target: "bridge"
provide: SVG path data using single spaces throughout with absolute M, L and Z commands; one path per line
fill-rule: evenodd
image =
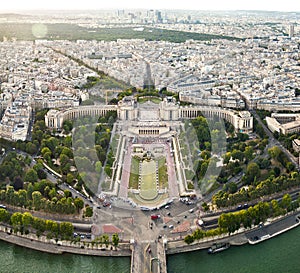
M 131 266 L 131 273 L 167 273 L 166 255 L 165 246 L 165 242 L 161 239 L 157 241 L 151 241 L 135 242 L 132 247 Z

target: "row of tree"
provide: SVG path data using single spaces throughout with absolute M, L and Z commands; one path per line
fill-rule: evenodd
M 193 233 L 186 236 L 185 237 L 184 239 L 185 243 L 190 244 L 194 242 L 194 241 L 198 241 L 204 238 L 209 237 L 217 236 L 222 234 L 223 232 L 224 234 L 224 230 L 223 230 L 219 228 L 207 230 L 203 230 L 198 228 Z
M 73 236 L 74 228 L 72 224 L 68 222 L 58 222 L 51 220 L 47 220 L 39 218 L 33 216 L 27 212 L 22 213 L 18 212 L 11 214 L 6 210 L 0 208 L 0 222 L 10 224 L 13 228 L 13 232 L 19 232 L 27 234 L 31 232 L 35 232 L 37 236 L 42 236 L 40 235 L 46 234 L 48 238 L 54 238 L 66 240 L 70 240 Z
M 221 214 L 218 220 L 218 228 L 209 230 L 196 229 L 193 233 L 186 236 L 183 240 L 188 244 L 190 244 L 197 240 L 207 237 L 217 236 L 223 233 L 233 233 L 243 226 L 245 228 L 250 228 L 254 225 L 257 225 L 266 221 L 270 217 L 277 217 L 281 215 L 285 215 L 287 212 L 295 210 L 299 207 L 300 201 L 300 196 L 296 201 L 292 201 L 291 195 L 287 194 L 283 196 L 280 202 L 273 200 L 269 203 L 270 202 L 260 202 L 252 207 L 240 211 Z
M 16 192 L 12 186 L 7 186 L 6 190 L 0 190 L 0 201 L 15 206 L 31 209 L 38 210 L 36 211 L 42 210 L 50 213 L 71 214 L 78 213 L 84 207 L 84 203 L 82 199 L 78 198 L 72 198 L 71 194 L 67 189 L 63 194 L 59 194 L 56 189 L 50 182 L 45 181 L 41 181 L 41 183 L 37 183 L 37 185 L 32 185 L 30 182 L 25 189 L 17 190 Z
M 243 210 L 231 213 L 225 213 L 220 216 L 218 220 L 218 224 L 220 229 L 224 230 L 230 234 L 236 231 L 242 226 L 245 228 L 250 228 L 253 224 L 257 225 L 262 222 L 265 222 L 267 218 L 272 217 L 276 217 L 280 215 L 283 215 L 290 211 L 294 210 L 299 207 L 300 198 L 293 202 L 291 196 L 287 194 L 283 196 L 282 201 L 272 200 L 270 203 L 266 202 L 261 202 L 252 207 L 248 208 L 247 210 Z
M 116 233 L 115 233 L 112 235 L 111 242 L 109 236 L 107 234 L 103 234 L 92 241 L 92 244 L 102 244 L 108 247 L 110 243 L 111 244 L 115 247 L 117 247 L 119 243 L 120 239 L 118 234 Z
M 300 185 L 300 176 L 297 172 L 293 172 L 288 175 L 284 174 L 277 177 L 273 175 L 269 176 L 267 179 L 260 182 L 255 185 L 251 185 L 246 188 L 245 187 L 241 188 L 238 192 L 233 193 L 229 193 L 226 191 L 222 190 L 215 194 L 212 199 L 213 203 L 219 208 L 223 207 L 227 207 L 257 199 L 263 196 L 269 195 L 287 190 Z

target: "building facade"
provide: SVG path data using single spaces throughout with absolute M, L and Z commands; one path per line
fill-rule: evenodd
M 125 97 L 116 105 L 106 105 L 82 106 L 60 111 L 56 110 L 51 110 L 46 114 L 45 119 L 46 127 L 61 130 L 65 120 L 71 120 L 85 116 L 103 116 L 110 111 L 116 111 L 120 121 L 138 121 L 140 120 L 152 122 L 157 121 L 178 121 L 186 119 L 193 119 L 203 114 L 206 118 L 211 118 L 215 116 L 226 120 L 232 124 L 237 132 L 250 133 L 253 129 L 253 118 L 248 111 L 237 111 L 218 107 L 200 106 L 180 106 L 173 97 L 165 98 L 161 103 L 156 104 L 149 101 L 143 104 L 139 104 L 133 97 Z
M 270 117 L 266 117 L 266 120 L 268 128 L 273 132 L 278 132 L 278 133 L 286 135 L 286 134 L 299 133 L 300 131 L 300 114 L 283 114 L 273 113 Z

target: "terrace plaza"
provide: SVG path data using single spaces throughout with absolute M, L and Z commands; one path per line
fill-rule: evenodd
M 166 259 L 166 251 L 169 241 L 176 242 L 177 239 L 191 231 L 195 224 L 195 204 L 187 208 L 180 204 L 179 197 L 186 196 L 200 197 L 204 191 L 193 189 L 193 176 L 194 154 L 198 158 L 199 146 L 197 135 L 190 125 L 190 120 L 202 115 L 208 119 L 215 121 L 217 117 L 225 119 L 232 124 L 237 132 L 251 133 L 253 126 L 253 119 L 249 112 L 232 110 L 223 108 L 204 106 L 181 106 L 173 97 L 168 97 L 161 100 L 156 97 L 148 97 L 140 98 L 138 102 L 134 97 L 125 97 L 116 105 L 105 105 L 81 106 L 64 110 L 50 110 L 45 117 L 46 126 L 61 131 L 64 120 L 75 120 L 88 116 L 98 117 L 106 115 L 110 111 L 116 112 L 118 117 L 112 129 L 109 151 L 112 151 L 114 161 L 111 167 L 111 178 L 102 172 L 96 194 L 112 201 L 112 206 L 108 208 L 94 207 L 93 226 L 95 230 L 104 230 L 106 223 L 121 229 L 120 237 L 130 241 L 132 253 L 131 260 L 131 273 L 159 272 L 163 273 L 167 272 Z M 154 209 L 159 209 L 159 214 L 152 215 Z M 174 201 L 171 207 L 165 205 L 172 201 Z
M 159 102 L 156 98 L 144 98 L 140 104 L 134 97 L 125 97 L 116 105 L 81 106 L 60 111 L 56 110 L 50 110 L 45 117 L 46 126 L 60 130 L 65 120 L 74 119 L 87 116 L 101 117 L 110 111 L 116 111 L 118 119 L 112 132 L 112 139 L 115 138 L 115 147 L 111 147 L 114 152 L 114 163 L 112 167 L 112 177 L 101 176 L 98 194 L 103 193 L 110 196 L 117 196 L 126 201 L 130 200 L 133 204 L 148 209 L 159 207 L 167 203 L 171 199 L 181 196 L 195 195 L 195 191 L 188 188 L 188 181 L 185 170 L 189 166 L 183 166 L 182 148 L 179 139 L 180 132 L 184 129 L 184 120 L 195 118 L 201 114 L 208 118 L 216 116 L 227 120 L 233 125 L 236 131 L 248 133 L 252 131 L 253 125 L 253 119 L 248 111 L 239 111 L 215 107 L 203 106 L 181 106 L 173 97 L 168 97 Z M 104 189 L 100 185 L 104 182 L 110 186 Z

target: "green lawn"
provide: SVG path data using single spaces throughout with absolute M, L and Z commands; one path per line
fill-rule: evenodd
M 152 160 L 148 162 L 147 161 L 143 161 L 141 169 L 141 178 L 140 195 L 143 199 L 147 200 L 151 200 L 157 197 L 158 194 L 156 186 L 156 161 Z
M 129 182 L 129 188 L 138 189 L 139 170 L 139 159 L 136 157 L 132 157 L 131 162 L 131 168 Z
M 158 164 L 159 168 L 158 171 L 159 181 L 159 185 L 160 189 L 164 188 L 168 186 L 168 176 L 166 162 L 166 158 L 164 157 L 162 157 L 158 159 Z

